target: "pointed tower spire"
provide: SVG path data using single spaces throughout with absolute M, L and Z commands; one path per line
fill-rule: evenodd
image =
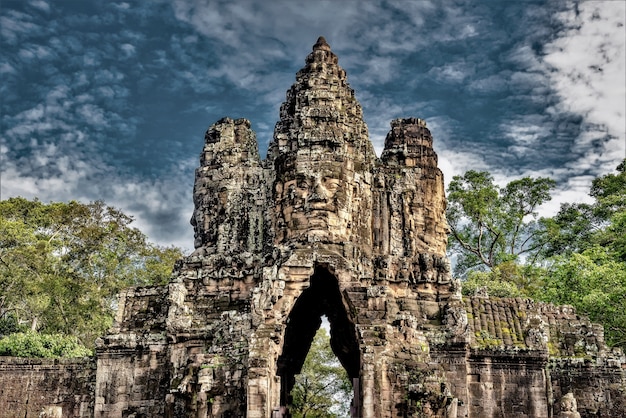
M 325 155 L 329 152 L 344 156 L 349 155 L 372 164 L 375 158 L 373 147 L 369 140 L 367 128 L 363 120 L 362 109 L 354 95 L 354 91 L 347 82 L 346 73 L 338 64 L 338 59 L 324 37 L 320 36 L 305 61 L 305 66 L 296 75 L 296 81 L 287 92 L 285 101 L 280 108 L 280 119 L 275 128 L 274 137 L 268 152 L 269 159 L 273 160 L 281 154 L 303 152 L 315 151 L 319 150 L 321 155 Z
M 313 50 L 319 49 L 323 49 L 329 51 L 330 51 L 330 47 L 327 42 L 325 38 L 322 36 L 320 36 L 317 41 L 315 45 L 313 46 Z

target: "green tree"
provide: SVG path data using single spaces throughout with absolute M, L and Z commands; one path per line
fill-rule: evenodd
M 476 293 L 480 289 L 486 289 L 490 296 L 501 297 L 531 297 L 535 296 L 538 289 L 541 285 L 541 280 L 545 273 L 543 268 L 530 265 L 525 265 L 519 264 L 513 261 L 508 261 L 502 263 L 491 270 L 487 271 L 470 271 L 466 279 L 463 283 L 462 290 L 463 295 L 471 295 Z
M 83 346 L 76 337 L 59 334 L 41 334 L 31 331 L 12 334 L 0 339 L 0 356 L 31 357 L 57 358 L 60 357 L 86 357 L 92 355 L 92 351 Z
M 617 174 L 612 173 L 594 179 L 591 186 L 590 195 L 595 201 L 591 204 L 580 203 L 576 204 L 563 204 L 557 215 L 553 218 L 544 220 L 547 233 L 547 245 L 545 249 L 545 256 L 564 255 L 580 253 L 595 246 L 600 246 L 606 249 L 618 260 L 626 261 L 626 159 L 617 168 Z
M 448 199 L 447 218 L 451 231 L 449 247 L 457 255 L 456 272 L 464 276 L 471 270 L 492 270 L 503 263 L 512 262 L 520 263 L 522 256 L 530 265 L 535 261 L 543 245 L 544 227 L 537 219 L 537 207 L 551 199 L 550 192 L 555 186 L 555 182 L 548 178 L 533 178 L 527 177 L 512 181 L 503 188 L 498 187 L 489 173 L 470 170 L 462 176 L 454 176 L 448 188 Z
M 607 344 L 626 348 L 626 312 L 624 302 L 626 298 L 626 159 L 617 168 L 617 172 L 598 177 L 593 181 L 590 194 L 595 199 L 592 204 L 562 205 L 561 210 L 554 218 L 545 220 L 548 238 L 546 252 L 548 256 L 548 268 L 541 287 L 535 289 L 535 298 L 559 304 L 565 303 L 573 305 L 579 313 L 588 315 L 592 321 L 598 322 L 604 325 Z
M 557 304 L 568 304 L 574 306 L 578 313 L 588 315 L 593 322 L 601 323 L 604 327 L 606 342 L 612 346 L 619 346 L 626 349 L 626 262 L 621 262 L 617 260 L 604 248 L 596 246 L 579 253 L 555 257 L 545 276 L 543 286 L 536 292 L 536 298 Z
M 596 216 L 592 205 L 584 203 L 564 203 L 557 214 L 551 218 L 547 218 L 542 220 L 546 230 L 546 244 L 543 251 L 545 257 L 579 252 L 591 245 L 593 235 L 601 228 L 603 221 Z
M 535 208 L 550 198 L 549 193 L 555 183 L 548 179 L 524 179 L 509 183 L 503 190 L 497 187 L 488 173 L 470 171 L 462 177 L 455 177 L 448 188 L 449 208 L 447 213 L 452 232 L 450 247 L 458 252 L 460 261 L 455 270 L 467 279 L 462 292 L 469 295 L 479 288 L 486 288 L 491 295 L 504 297 L 527 296 L 552 303 L 573 305 L 579 313 L 604 326 L 607 344 L 626 348 L 626 311 L 623 304 L 626 299 L 626 159 L 617 168 L 616 172 L 596 178 L 592 183 L 590 193 L 594 203 L 563 204 L 558 214 L 552 218 L 537 219 Z
M 592 184 L 590 195 L 595 199 L 594 210 L 597 217 L 605 221 L 604 226 L 597 234 L 595 243 L 607 249 L 614 258 L 621 261 L 626 262 L 626 158 L 619 165 L 616 170 L 617 174 L 608 174 L 595 179 Z
M 183 255 L 178 248 L 162 248 L 149 243 L 140 231 L 130 226 L 132 218 L 100 201 L 85 204 L 73 201 L 68 203 L 56 202 L 45 204 L 37 200 L 13 198 L 0 201 L 0 318 L 4 319 L 5 329 L 10 325 L 21 327 L 26 324 L 31 330 L 47 334 L 75 335 L 86 346 L 91 347 L 98 336 L 103 334 L 112 323 L 117 293 L 127 286 L 167 283 L 174 262 Z
M 335 356 L 330 346 L 330 339 L 324 328 L 320 328 L 314 338 L 300 374 L 296 375 L 295 384 L 291 393 L 293 399 L 292 404 L 292 411 L 294 418 L 304 418 L 308 417 L 327 418 L 349 415 L 349 404 L 352 397 L 352 387 L 347 374 Z

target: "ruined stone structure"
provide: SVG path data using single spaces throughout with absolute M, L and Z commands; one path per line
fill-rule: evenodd
M 287 93 L 266 159 L 261 161 L 254 133 L 247 120 L 223 118 L 208 129 L 195 178 L 193 224 L 196 251 L 177 264 L 169 286 L 128 289 L 122 293 L 114 329 L 98 341 L 94 417 L 286 417 L 290 391 L 324 315 L 331 326 L 331 347 L 354 383 L 353 416 L 373 418 L 399 417 L 624 417 L 625 400 L 624 355 L 605 346 L 602 328 L 576 315 L 571 307 L 557 307 L 522 299 L 461 298 L 459 283 L 452 279 L 446 254 L 447 232 L 443 178 L 425 121 L 413 118 L 393 120 L 380 159 L 375 155 L 359 104 L 336 57 L 324 39 L 320 37 Z
M 519 300 L 461 299 L 459 283 L 452 279 L 446 254 L 447 232 L 443 178 L 425 121 L 418 119 L 394 119 L 381 158 L 376 158 L 358 102 L 335 55 L 324 39 L 320 37 L 288 92 L 265 161 L 260 160 L 254 133 L 247 120 L 223 118 L 208 129 L 194 186 L 195 252 L 178 265 L 169 287 L 130 289 L 122 295 L 116 326 L 99 344 L 95 416 L 281 417 L 289 403 L 289 394 L 324 314 L 331 325 L 331 346 L 354 383 L 353 416 L 377 418 L 403 416 L 480 417 L 619 416 L 624 407 L 623 355 L 607 350 L 600 328 L 577 316 L 572 309 Z
M 93 417 L 96 373 L 96 366 L 94 358 L 76 359 L 52 359 L 0 357 L 0 418 L 38 418 Z

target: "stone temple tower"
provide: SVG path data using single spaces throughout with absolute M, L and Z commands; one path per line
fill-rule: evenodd
M 207 130 L 193 189 L 195 252 L 178 263 L 169 286 L 130 289 L 122 293 L 116 322 L 110 334 L 99 340 L 95 403 L 95 417 L 288 417 L 289 394 L 324 315 L 331 325 L 331 347 L 352 380 L 354 391 L 352 416 L 376 418 L 404 416 L 462 417 L 557 416 L 561 396 L 575 396 L 579 408 L 613 411 L 619 409 L 622 356 L 610 352 L 603 341 L 601 329 L 576 315 L 571 308 L 545 305 L 522 299 L 461 298 L 459 283 L 452 279 L 446 254 L 447 232 L 443 178 L 425 121 L 414 118 L 393 120 L 380 159 L 375 155 L 360 106 L 331 47 L 320 36 L 286 96 L 265 161 L 260 159 L 254 132 L 247 120 L 222 118 Z M 574 366 L 578 377 L 573 379 L 570 350 L 583 339 L 589 362 Z M 591 381 L 608 402 L 588 396 L 583 386 Z

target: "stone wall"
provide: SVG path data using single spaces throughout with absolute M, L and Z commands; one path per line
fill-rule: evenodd
M 105 347 L 107 352 L 101 352 L 97 358 L 97 381 L 95 387 L 95 417 L 158 416 L 164 416 L 165 406 L 165 398 L 168 392 L 170 382 L 171 368 L 169 364 L 169 350 L 163 334 L 141 334 L 129 333 L 108 336 L 98 341 L 98 351 Z
M 551 395 L 548 389 L 548 378 L 546 370 L 547 354 L 531 350 L 513 351 L 503 350 L 472 350 L 469 360 L 467 379 L 469 416 L 476 417 L 546 417 L 550 415 L 551 407 L 550 402 Z
M 558 417 L 560 413 L 567 412 L 567 407 L 563 405 L 563 399 L 569 394 L 576 402 L 578 411 L 582 417 L 626 417 L 626 386 L 623 374 L 615 373 L 618 368 L 624 366 L 623 356 L 621 361 L 616 361 L 617 355 L 612 357 L 596 359 L 584 356 L 564 358 L 550 358 L 547 369 L 551 378 L 550 385 L 554 407 L 554 416 Z
M 9 357 L 0 357 L 0 418 L 31 418 L 92 417 L 94 409 L 94 390 L 96 378 L 96 368 L 94 359 L 29 359 Z

